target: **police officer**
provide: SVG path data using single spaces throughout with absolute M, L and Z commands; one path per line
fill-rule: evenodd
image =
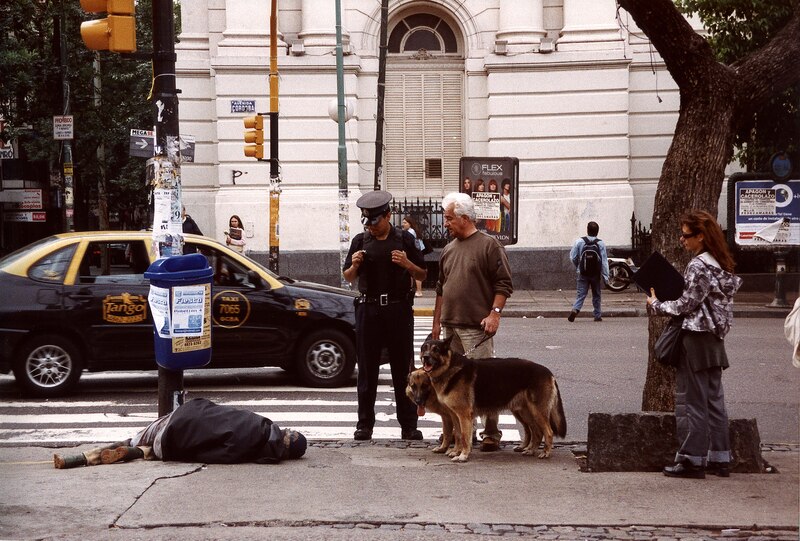
M 355 440 L 371 440 L 375 419 L 375 407 L 381 352 L 384 347 L 388 350 L 397 411 L 397 418 L 401 428 L 401 439 L 422 440 L 422 434 L 417 428 L 417 417 L 414 405 L 405 395 L 408 374 L 413 363 L 413 314 L 412 310 L 414 280 L 424 280 L 427 273 L 422 255 L 416 248 L 412 234 L 392 226 L 390 220 L 391 212 L 389 206 L 392 196 L 386 191 L 372 191 L 360 197 L 356 204 L 362 211 L 361 221 L 366 227 L 366 231 L 355 236 L 344 264 L 343 275 L 352 284 L 358 277 L 358 289 L 362 295 L 356 300 L 356 324 L 358 367 L 357 387 L 358 397 L 358 420 L 354 436 Z

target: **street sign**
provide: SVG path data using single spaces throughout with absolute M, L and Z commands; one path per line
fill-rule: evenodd
M 74 123 L 72 115 L 53 116 L 53 138 L 56 140 L 69 140 L 73 139 L 74 131 Z
M 230 105 L 231 113 L 246 113 L 255 112 L 255 107 L 256 103 L 255 100 L 230 100 Z
M 12 209 L 21 210 L 37 210 L 43 208 L 43 198 L 41 189 L 15 189 L 13 188 L 0 191 L 0 202 L 9 203 Z
M 150 158 L 154 156 L 154 131 L 146 130 L 131 129 L 130 136 L 129 155 L 133 157 L 139 157 Z
M 130 135 L 129 152 L 129 156 L 136 157 L 152 158 L 155 154 L 155 131 L 147 130 L 131 129 Z M 180 136 L 180 150 L 183 162 L 194 162 L 195 148 L 195 136 L 190 135 Z
M 13 146 L 11 141 L 6 142 L 0 137 L 0 159 L 14 159 L 14 153 Z M 2 135 L 5 130 L 5 122 L 0 119 L 0 135 Z
M 20 211 L 16 212 L 3 212 L 3 218 L 5 222 L 46 222 L 46 211 Z

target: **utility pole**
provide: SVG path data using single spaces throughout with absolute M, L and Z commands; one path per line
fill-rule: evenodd
M 270 186 L 269 190 L 270 198 L 269 260 L 269 269 L 278 274 L 279 272 L 279 252 L 280 248 L 279 229 L 279 220 L 281 184 L 278 150 L 279 146 L 278 121 L 278 78 L 277 55 L 277 0 L 271 0 L 270 29 L 270 65 L 269 80 L 270 102 Z
M 340 260 L 339 269 L 343 269 L 346 256 L 349 250 L 350 241 L 349 220 L 349 211 L 347 171 L 347 160 L 345 138 L 345 128 L 346 116 L 344 96 L 343 56 L 341 12 L 341 0 L 335 0 L 336 16 L 336 63 L 337 85 L 337 112 L 338 134 L 338 181 Z M 341 286 L 350 290 L 350 285 L 340 271 Z
M 65 138 L 62 142 L 61 164 L 64 186 L 63 190 L 64 198 L 64 207 L 63 222 L 65 231 L 74 231 L 74 172 L 71 140 Z M 66 43 L 64 32 L 63 0 L 61 1 L 62 14 L 57 17 L 57 25 L 60 74 L 62 86 L 62 115 L 70 115 L 70 87 L 67 74 Z
M 385 85 L 386 73 L 387 43 L 388 9 L 388 0 L 381 0 L 381 7 L 380 35 L 377 96 L 376 132 L 375 155 L 374 190 L 381 190 L 383 182 L 383 169 L 382 160 L 383 156 L 384 114 Z
M 179 135 L 178 92 L 176 88 L 174 37 L 174 17 L 173 0 L 153 0 L 152 10 L 153 20 L 153 62 L 154 80 L 153 91 L 155 138 L 155 155 L 147 167 L 152 167 L 154 208 L 153 247 L 159 257 L 181 255 L 183 243 L 180 165 L 181 161 Z M 159 365 L 158 370 L 158 416 L 166 415 L 184 402 L 183 371 L 169 370 Z

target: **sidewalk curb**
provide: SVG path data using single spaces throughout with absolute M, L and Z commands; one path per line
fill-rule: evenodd
M 503 317 L 526 318 L 566 318 L 571 312 L 567 309 L 549 309 L 519 308 L 506 308 L 503 312 Z M 734 318 L 778 318 L 785 319 L 790 309 L 774 308 L 742 307 L 734 310 Z M 645 308 L 612 308 L 603 311 L 603 318 L 630 317 L 644 317 L 648 315 Z M 414 316 L 421 317 L 432 317 L 434 309 L 430 307 L 414 307 L 413 312 Z M 588 319 L 592 317 L 590 312 L 578 314 L 577 319 Z

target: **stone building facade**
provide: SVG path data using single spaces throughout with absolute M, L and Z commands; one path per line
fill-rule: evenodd
M 509 248 L 517 288 L 571 287 L 575 275 L 567 259 L 568 248 L 590 220 L 600 223 L 602 237 L 610 246 L 630 246 L 630 215 L 649 225 L 657 182 L 677 118 L 679 93 L 658 55 L 627 13 L 618 9 L 614 0 L 390 0 L 383 185 L 397 197 L 437 198 L 458 188 L 458 161 L 461 156 L 510 156 L 519 158 L 519 242 Z M 249 253 L 258 259 L 269 251 L 269 164 L 243 157 L 243 144 L 242 101 L 254 100 L 256 112 L 269 112 L 269 0 L 196 0 L 181 3 L 182 20 L 177 67 L 182 132 L 196 138 L 195 162 L 182 166 L 183 202 L 207 235 L 222 239 L 230 214 L 240 215 L 245 223 Z M 328 113 L 337 96 L 335 0 L 279 0 L 278 13 L 281 195 L 279 220 L 281 273 L 339 284 L 339 250 L 337 126 Z M 360 230 L 355 200 L 374 185 L 380 2 L 375 0 L 341 0 L 344 52 L 344 88 L 354 117 L 346 123 L 347 172 L 350 198 L 350 234 Z

